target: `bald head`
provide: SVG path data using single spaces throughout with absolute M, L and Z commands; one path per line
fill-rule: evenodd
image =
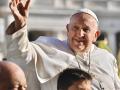
M 25 75 L 23 71 L 19 66 L 14 63 L 6 61 L 1 61 L 0 64 L 0 90 L 26 90 L 26 80 Z

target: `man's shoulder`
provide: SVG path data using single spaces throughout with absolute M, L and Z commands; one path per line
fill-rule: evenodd
M 106 56 L 110 58 L 115 58 L 113 54 L 105 49 L 100 48 L 96 46 L 94 48 L 94 52 L 92 53 L 99 55 L 97 56 L 102 56 L 105 57 L 103 56 L 107 57 Z
M 37 44 L 41 44 L 41 43 L 45 45 L 50 46 L 57 49 L 62 51 L 69 52 L 69 49 L 67 44 L 67 40 L 61 40 L 56 38 L 56 37 L 45 36 L 41 36 L 36 40 L 33 42 Z
M 65 44 L 65 42 L 55 37 L 45 36 L 41 36 L 36 40 L 34 41 L 37 43 L 42 43 L 50 45 L 61 45 Z

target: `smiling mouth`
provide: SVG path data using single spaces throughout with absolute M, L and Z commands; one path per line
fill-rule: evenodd
M 75 39 L 76 44 L 77 48 L 81 49 L 85 49 L 83 48 L 87 47 L 87 40 L 83 39 Z
M 85 41 L 85 39 L 78 39 L 80 40 L 75 39 L 75 40 L 78 44 L 83 45 Z

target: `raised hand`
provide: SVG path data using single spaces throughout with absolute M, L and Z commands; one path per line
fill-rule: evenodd
M 10 1 L 9 6 L 13 15 L 15 19 L 15 28 L 18 29 L 22 28 L 25 24 L 26 25 L 29 12 L 30 2 L 30 0 L 26 0 L 26 2 L 24 3 L 21 2 L 21 0 L 11 0 L 11 3 Z

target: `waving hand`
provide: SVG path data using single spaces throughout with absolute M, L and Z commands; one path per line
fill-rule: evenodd
M 15 19 L 15 25 L 16 29 L 20 29 L 21 28 L 27 23 L 27 19 L 28 17 L 30 4 L 30 0 L 26 0 L 26 2 L 24 3 L 21 2 L 21 0 L 11 0 L 11 3 L 10 1 L 9 6 L 13 15 Z

